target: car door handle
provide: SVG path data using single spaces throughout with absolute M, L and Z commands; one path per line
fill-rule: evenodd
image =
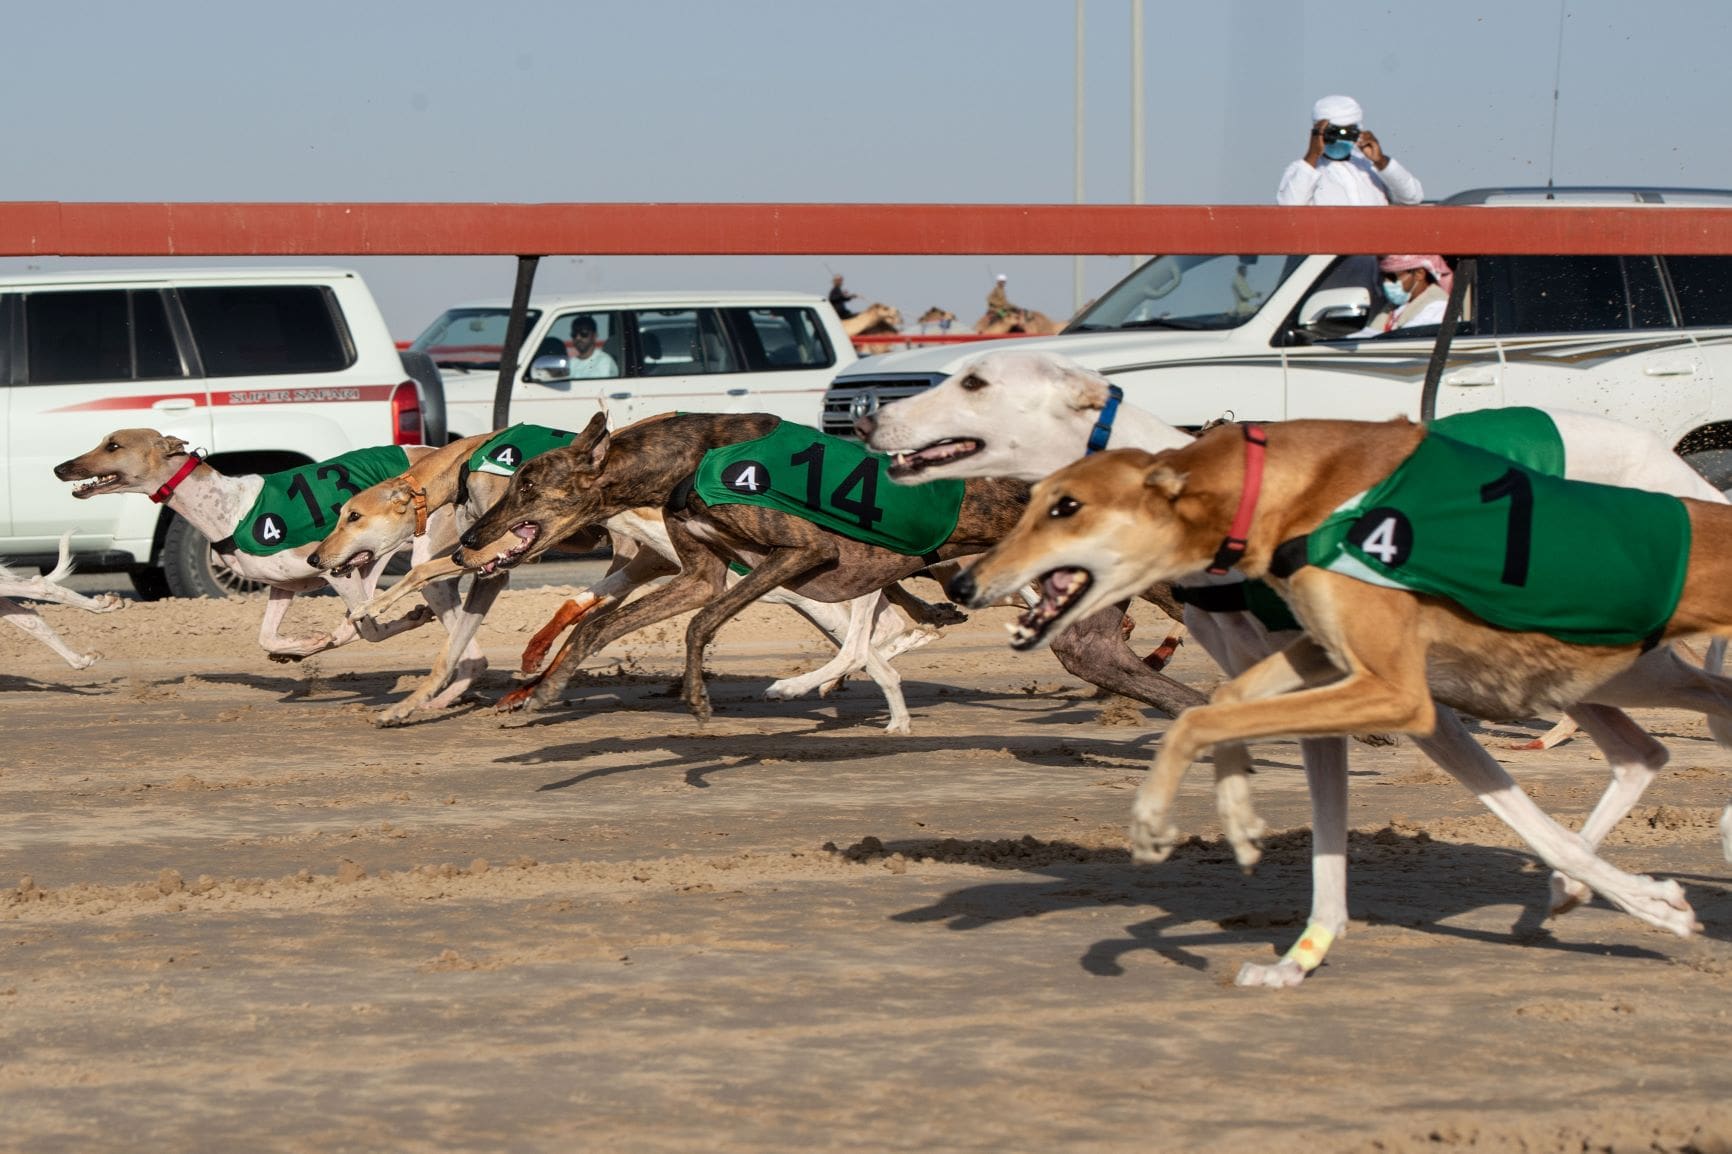
M 189 410 L 196 407 L 196 399 L 189 397 L 170 397 L 154 402 L 151 406 L 153 410 L 162 411 L 180 411 Z
M 747 395 L 749 390 L 744 388 L 734 388 L 726 390 L 726 394 L 729 396 L 742 396 Z
M 615 392 L 608 394 L 608 398 L 612 400 L 621 400 L 628 399 L 633 395 L 629 392 L 623 391 L 621 392 Z
M 1696 371 L 1696 363 L 1692 361 L 1671 360 L 1653 362 L 1645 366 L 1643 370 L 1644 374 L 1652 377 L 1693 375 Z
M 1445 375 L 1442 379 L 1442 384 L 1459 387 L 1480 387 L 1497 385 L 1499 380 L 1499 372 L 1496 366 L 1479 366 L 1456 371 Z

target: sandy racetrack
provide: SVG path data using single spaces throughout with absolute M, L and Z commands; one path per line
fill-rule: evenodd
M 136 604 L 108 617 L 45 611 L 72 644 L 105 652 L 103 663 L 76 673 L 11 629 L 0 632 L 0 1148 L 26 1150 L 1233 1150 L 1732 1150 L 1732 893 L 1715 830 L 1732 763 L 1692 715 L 1644 714 L 1674 758 L 1606 850 L 1620 866 L 1679 879 L 1708 929 L 1689 942 L 1650 930 L 1601 904 L 1546 922 L 1544 872 L 1508 832 L 1408 746 L 1353 750 L 1352 926 L 1328 966 L 1298 992 L 1238 991 L 1229 983 L 1242 960 L 1273 958 L 1299 930 L 1308 901 L 1306 802 L 1294 744 L 1259 747 L 1258 804 L 1278 832 L 1255 876 L 1242 878 L 1217 833 L 1205 769 L 1192 772 L 1179 817 L 1199 837 L 1161 867 L 1132 867 L 1121 845 L 1129 796 L 1165 723 L 1103 725 L 1098 703 L 1048 655 L 1011 655 L 993 610 L 901 661 L 916 732 L 889 739 L 877 691 L 859 681 L 833 701 L 763 702 L 768 679 L 817 664 L 822 646 L 788 611 L 757 606 L 724 630 L 712 658 L 716 718 L 700 726 L 666 692 L 680 656 L 671 626 L 609 649 L 572 687 L 570 706 L 513 728 L 479 706 L 403 730 L 379 731 L 368 717 L 427 667 L 437 629 L 288 666 L 269 664 L 253 644 L 260 602 Z M 1578 825 L 1604 783 L 1605 765 L 1582 740 L 1543 755 L 1504 750 L 1538 724 L 1484 726 L 1480 735 L 1551 811 Z M 558 590 L 508 591 L 484 635 L 496 697 L 524 641 L 561 599 Z M 289 622 L 334 624 L 336 601 L 298 602 Z M 1187 646 L 1176 671 L 1203 689 L 1217 674 Z

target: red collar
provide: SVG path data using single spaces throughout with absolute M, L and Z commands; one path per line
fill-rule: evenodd
M 187 477 L 203 462 L 204 455 L 201 451 L 195 450 L 188 455 L 188 459 L 172 477 L 149 496 L 153 502 L 160 504 L 167 502 L 181 482 Z
M 1245 476 L 1238 508 L 1228 534 L 1219 546 L 1213 564 L 1205 571 L 1212 575 L 1223 575 L 1241 560 L 1247 548 L 1248 536 L 1253 520 L 1261 489 L 1266 447 L 1266 432 L 1260 425 L 1246 424 L 1241 426 L 1245 442 Z

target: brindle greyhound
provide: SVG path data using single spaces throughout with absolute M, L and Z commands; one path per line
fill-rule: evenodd
M 710 506 L 694 495 L 667 516 L 668 532 L 683 571 L 666 586 L 602 619 L 589 618 L 574 631 L 530 700 L 538 707 L 557 701 L 578 662 L 615 638 L 681 612 L 699 609 L 687 630 L 685 701 L 699 717 L 711 711 L 702 678 L 702 653 L 719 626 L 747 604 L 780 585 L 821 601 L 840 601 L 867 594 L 920 571 L 929 561 L 854 541 L 802 518 L 752 505 Z M 632 427 L 610 437 L 599 414 L 571 444 L 524 464 L 501 502 L 465 533 L 454 559 L 468 567 L 511 566 L 534 555 L 573 526 L 599 522 L 621 509 L 664 503 L 710 449 L 764 436 L 779 422 L 765 414 L 683 414 L 658 423 L 650 433 Z M 1173 712 L 1204 700 L 1198 693 L 1148 669 L 1124 644 L 1118 612 L 1109 611 L 1082 622 L 1053 648 L 1067 669 L 1095 684 Z M 957 526 L 936 553 L 941 561 L 982 552 L 1013 525 L 1026 500 L 1027 487 L 1019 481 L 967 481 Z M 731 589 L 724 586 L 730 558 L 747 562 L 753 570 Z

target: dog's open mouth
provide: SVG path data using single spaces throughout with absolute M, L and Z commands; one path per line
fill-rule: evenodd
M 122 479 L 119 474 L 110 473 L 99 475 L 73 487 L 72 494 L 75 498 L 83 499 L 122 485 Z
M 951 438 L 938 441 L 916 450 L 892 453 L 889 472 L 894 476 L 907 476 L 917 474 L 928 468 L 972 456 L 985 448 L 982 441 L 970 438 Z
M 343 561 L 330 568 L 329 572 L 336 576 L 346 576 L 359 569 L 363 568 L 374 560 L 374 553 L 370 550 L 363 549 L 351 555 Z
M 541 527 L 536 521 L 524 521 L 513 527 L 511 533 L 519 539 L 518 543 L 507 550 L 496 553 L 494 557 L 482 566 L 481 571 L 485 574 L 492 574 L 500 569 L 509 568 L 515 565 L 532 546 L 540 535 Z
M 1093 579 L 1086 569 L 1070 567 L 1054 569 L 1043 575 L 1038 584 L 1039 602 L 1019 616 L 1017 623 L 1008 626 L 1011 646 L 1016 649 L 1027 649 L 1039 642 L 1054 624 L 1089 586 Z

